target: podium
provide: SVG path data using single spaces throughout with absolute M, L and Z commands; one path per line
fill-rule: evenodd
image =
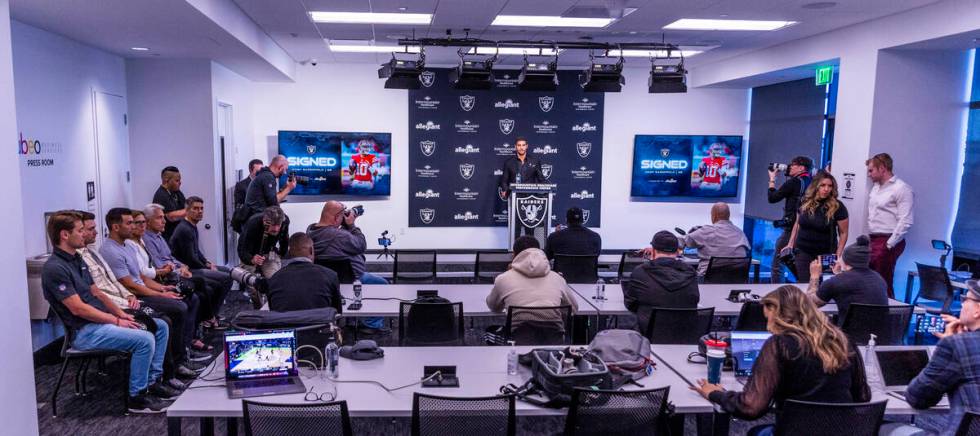
M 508 248 L 512 247 L 515 239 L 521 236 L 529 235 L 537 239 L 543 249 L 549 231 L 552 227 L 551 222 L 553 198 L 555 184 L 510 184 L 510 193 L 508 197 L 508 230 L 509 237 Z

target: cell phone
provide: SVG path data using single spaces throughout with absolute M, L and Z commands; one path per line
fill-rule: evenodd
M 832 268 L 835 263 L 836 265 L 837 259 L 837 255 L 833 254 L 829 254 L 827 255 L 822 255 L 820 256 L 822 267 L 826 269 Z
M 352 303 L 348 305 L 346 309 L 350 311 L 356 311 L 361 309 L 362 307 L 362 303 L 360 302 L 352 302 Z
M 917 332 L 926 334 L 937 333 L 945 332 L 946 323 L 940 315 L 926 314 L 920 320 L 917 327 Z
M 727 299 L 732 302 L 739 302 L 743 301 L 748 294 L 752 291 L 748 289 L 731 289 Z

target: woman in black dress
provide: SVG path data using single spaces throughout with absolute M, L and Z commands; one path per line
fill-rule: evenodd
M 807 189 L 801 204 L 796 222 L 793 228 L 787 248 L 793 250 L 796 273 L 798 283 L 808 283 L 810 278 L 809 267 L 811 262 L 822 255 L 834 254 L 840 259 L 848 237 L 848 210 L 838 199 L 838 186 L 835 178 L 828 173 L 821 173 Z

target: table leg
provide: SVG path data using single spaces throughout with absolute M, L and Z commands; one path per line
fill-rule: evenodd
M 907 278 L 905 294 L 903 300 L 905 304 L 910 304 L 911 300 L 912 288 L 913 290 L 914 277 L 913 273 L 910 269 L 907 274 Z
M 181 425 L 182 421 L 180 417 L 167 417 L 167 432 L 168 436 L 181 436 Z
M 754 283 L 758 284 L 759 282 L 760 284 L 760 269 L 761 263 L 759 264 L 754 264 L 753 267 Z
M 226 422 L 227 436 L 238 436 L 238 418 L 234 417 L 226 418 Z
M 214 436 L 214 417 L 201 417 L 200 420 L 200 436 Z
M 696 414 L 696 428 L 698 436 L 726 436 L 729 434 L 730 420 L 730 415 L 719 413 Z

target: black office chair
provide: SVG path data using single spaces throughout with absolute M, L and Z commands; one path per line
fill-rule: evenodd
M 437 255 L 435 250 L 395 250 L 393 272 L 393 283 L 434 283 L 436 276 Z
M 336 273 L 341 284 L 352 284 L 355 278 L 350 259 L 330 260 L 316 259 L 315 263 L 330 269 Z
M 87 381 L 87 375 L 90 364 L 94 360 L 98 360 L 101 368 L 101 362 L 108 357 L 117 357 L 121 359 L 124 372 L 122 377 L 123 401 L 123 415 L 128 414 L 129 385 L 128 385 L 131 353 L 126 351 L 101 349 L 85 350 L 74 349 L 73 344 L 77 332 L 66 324 L 59 314 L 58 316 L 65 328 L 64 341 L 60 352 L 63 362 L 56 385 L 51 397 L 52 416 L 57 418 L 57 398 L 69 361 L 78 361 L 74 382 L 76 395 L 87 395 L 88 390 Z
M 476 251 L 476 259 L 474 267 L 474 274 L 473 283 L 493 283 L 497 275 L 507 271 L 513 256 L 511 252 L 504 250 L 494 250 L 490 251 Z
M 666 386 L 656 389 L 627 391 L 609 390 L 596 390 L 577 388 L 572 392 L 572 400 L 566 419 L 564 436 L 608 436 L 661 435 L 668 434 L 666 410 L 670 387 Z
M 508 306 L 504 330 L 507 339 L 515 341 L 516 345 L 571 345 L 574 326 L 571 306 L 566 305 L 562 306 L 536 307 Z
M 625 281 L 629 280 L 634 269 L 639 266 L 647 262 L 647 258 L 641 255 L 637 256 L 634 251 L 627 251 L 622 253 L 618 269 L 617 278 L 621 284 Z
M 553 270 L 561 274 L 568 283 L 596 283 L 598 279 L 598 255 L 582 255 L 554 254 Z
M 417 303 L 401 302 L 399 313 L 399 345 L 435 346 L 440 345 L 465 345 L 463 302 L 449 303 Z
M 919 292 L 911 304 L 916 305 L 920 298 L 929 300 L 942 302 L 942 308 L 938 310 L 934 309 L 927 309 L 927 313 L 938 314 L 950 314 L 950 308 L 954 299 L 956 294 L 946 269 L 941 267 L 926 265 L 917 262 L 916 265 L 920 281 Z
M 415 392 L 413 402 L 411 436 L 438 436 L 459 435 L 482 436 L 512 436 L 516 435 L 515 399 L 513 395 L 484 397 L 448 397 L 422 394 Z
M 859 345 L 867 345 L 871 334 L 876 334 L 876 345 L 903 345 L 906 334 L 913 313 L 914 305 L 879 305 L 852 303 L 843 317 L 841 328 L 851 341 Z
M 745 284 L 749 282 L 749 273 L 752 261 L 751 257 L 711 257 L 703 279 L 703 283 L 708 284 Z
M 646 328 L 646 336 L 652 344 L 681 344 L 696 345 L 702 336 L 709 333 L 714 313 L 714 307 L 685 309 L 653 307 L 650 314 L 650 320 Z
M 247 399 L 242 401 L 245 430 L 246 436 L 282 435 L 297 436 L 332 435 L 349 436 L 353 435 L 347 401 L 338 401 L 322 403 L 277 404 L 256 402 Z
M 877 435 L 882 422 L 887 400 L 873 403 L 821 403 L 791 400 L 786 400 L 781 410 L 777 413 L 774 431 L 775 436 L 820 435 L 834 435 L 873 436 Z
M 956 432 L 956 436 L 973 436 L 980 435 L 980 413 L 976 412 L 968 411 L 964 415 Z
M 749 301 L 742 304 L 737 321 L 733 330 L 740 331 L 766 331 L 768 321 L 764 314 L 762 302 L 757 301 Z

